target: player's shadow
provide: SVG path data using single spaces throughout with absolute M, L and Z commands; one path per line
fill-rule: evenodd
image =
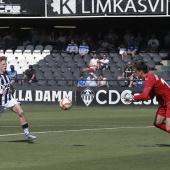
M 139 147 L 170 147 L 170 144 L 157 144 L 153 145 L 143 145 Z
M 32 140 L 13 140 L 11 141 L 0 141 L 0 142 L 4 142 L 15 143 L 23 143 L 34 144 L 34 141 Z
M 161 147 L 170 147 L 170 144 L 156 144 L 156 146 Z

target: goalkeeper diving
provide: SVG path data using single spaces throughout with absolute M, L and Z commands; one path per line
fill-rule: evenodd
M 152 99 L 156 96 L 157 100 L 158 101 L 160 105 L 156 113 L 155 119 L 154 122 L 154 126 L 161 129 L 162 130 L 167 132 L 170 133 L 170 86 L 159 76 L 152 73 L 149 73 L 147 65 L 142 61 L 140 62 L 139 62 L 134 65 L 134 69 L 136 73 L 139 78 L 144 80 L 144 88 L 142 93 L 138 95 L 133 96 L 132 94 L 128 93 L 125 94 L 124 98 L 125 102 L 129 103 L 137 101 L 144 101 Z

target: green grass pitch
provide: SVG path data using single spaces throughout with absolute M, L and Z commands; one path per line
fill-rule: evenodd
M 63 111 L 57 106 L 23 106 L 30 126 L 30 131 L 37 135 L 37 139 L 31 142 L 25 139 L 22 128 L 21 128 L 18 116 L 14 113 L 8 110 L 0 117 L 0 169 L 5 170 L 86 170 L 157 170 L 155 169 L 169 170 L 170 164 L 169 158 L 170 152 L 170 135 L 152 126 L 157 108 L 155 107 L 77 107 L 73 107 L 68 111 Z

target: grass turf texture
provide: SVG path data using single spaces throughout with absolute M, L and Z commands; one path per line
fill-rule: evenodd
M 0 149 L 1 159 L 0 169 L 5 170 L 45 170 L 49 169 L 54 170 L 138 170 L 153 170 L 158 169 L 169 170 L 170 164 L 169 158 L 170 152 L 170 138 L 169 134 L 153 127 L 152 126 L 155 114 L 157 108 L 145 107 L 142 108 L 138 107 L 98 107 L 74 107 L 68 111 L 63 111 L 57 106 L 23 106 L 29 123 L 31 132 L 35 133 L 38 138 L 30 143 L 23 135 L 17 133 L 23 133 L 21 126 L 19 126 L 19 120 L 18 116 L 8 110 L 4 115 L 0 117 Z

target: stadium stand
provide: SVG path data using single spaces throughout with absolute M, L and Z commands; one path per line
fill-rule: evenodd
M 0 54 L 8 57 L 8 65 L 15 65 L 15 67 L 21 75 L 25 70 L 31 63 L 36 71 L 37 75 L 44 75 L 43 79 L 46 80 L 40 81 L 38 85 L 42 85 L 46 81 L 46 85 L 52 86 L 56 84 L 59 86 L 63 85 L 64 81 L 67 84 L 64 86 L 70 86 L 74 85 L 83 69 L 88 66 L 89 62 L 93 55 L 93 50 L 92 50 L 82 58 L 79 54 L 75 55 L 73 59 L 66 53 L 64 49 L 57 48 L 57 44 L 43 44 L 45 45 L 39 44 L 33 45 L 30 40 L 30 43 L 24 46 L 22 43 L 18 44 L 18 45 L 14 51 L 10 49 L 0 51 Z M 156 73 L 160 74 L 164 71 L 163 66 L 170 67 L 169 62 L 166 63 L 169 54 L 167 50 L 164 49 L 163 42 L 161 45 L 162 49 L 160 49 L 158 53 L 152 52 L 148 52 L 146 48 L 147 44 L 145 44 L 146 35 L 143 35 L 143 42 L 141 43 L 139 53 L 135 55 L 135 57 L 129 56 L 131 55 L 126 55 L 122 61 L 121 56 L 118 52 L 117 48 L 122 40 L 124 38 L 120 35 L 115 44 L 115 50 L 111 52 L 107 51 L 107 52 L 102 51 L 98 53 L 98 59 L 101 59 L 103 54 L 107 53 L 107 57 L 109 60 L 109 69 L 105 71 L 104 76 L 110 79 L 110 86 L 124 86 L 124 82 L 118 82 L 117 77 L 122 74 L 127 62 L 130 61 L 134 64 L 134 63 L 142 60 L 147 63 L 148 66 L 151 71 L 157 71 Z M 81 42 L 83 35 L 76 33 L 75 38 L 77 45 Z M 93 41 L 94 41 L 94 47 L 100 39 L 101 38 L 95 37 Z M 95 72 L 96 76 L 100 74 L 101 70 L 96 70 Z M 87 77 L 89 72 L 87 71 L 83 74 Z M 58 84 L 57 78 L 62 79 Z M 49 77 L 52 80 L 47 81 Z M 92 47 L 91 45 L 91 49 L 97 49 Z M 70 81 L 66 80 L 70 77 Z

